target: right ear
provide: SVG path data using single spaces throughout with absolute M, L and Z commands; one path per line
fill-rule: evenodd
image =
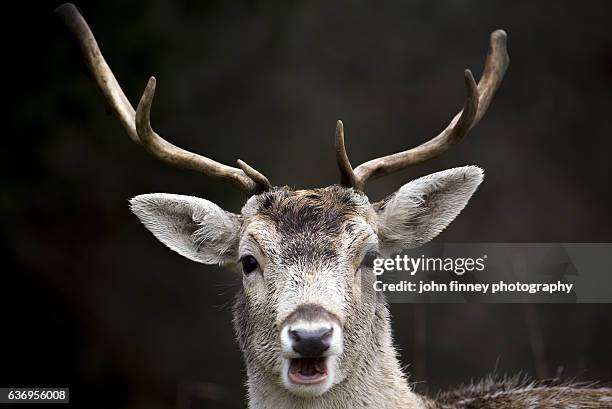
M 475 166 L 464 166 L 434 173 L 409 182 L 388 198 L 376 204 L 378 219 L 379 235 L 382 245 L 392 253 L 419 246 L 430 241 L 449 225 L 464 208 L 483 179 L 483 170 Z
M 181 255 L 194 261 L 207 264 L 223 264 L 236 262 L 241 222 L 241 216 L 225 211 L 215 204 L 204 199 L 188 196 L 158 193 L 139 195 L 130 200 L 131 210 L 154 236 L 164 244 Z

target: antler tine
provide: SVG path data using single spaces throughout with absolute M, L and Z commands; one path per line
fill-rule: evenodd
M 350 161 L 346 152 L 344 137 L 344 129 L 342 120 L 338 120 L 336 124 L 335 141 L 335 145 L 336 157 L 341 177 L 341 185 L 346 186 L 356 186 L 356 181 L 355 176 Z
M 261 173 L 253 168 L 245 162 L 238 158 L 237 163 L 238 167 L 251 179 L 256 182 L 256 184 L 262 188 L 263 192 L 272 188 L 270 181 Z
M 156 83 L 155 77 L 150 77 L 137 108 L 135 116 L 136 129 L 141 143 L 146 150 L 156 157 L 168 164 L 173 166 L 201 172 L 210 177 L 231 183 L 250 194 L 254 194 L 269 189 L 271 185 L 267 178 L 240 160 L 238 164 L 247 167 L 248 171 L 224 165 L 208 158 L 176 147 L 159 136 L 152 128 L 150 122 L 150 111 L 155 93 Z
M 440 134 L 421 145 L 405 151 L 371 160 L 360 165 L 353 170 L 348 159 L 344 145 L 344 135 L 338 137 L 338 126 L 336 137 L 336 154 L 341 174 L 341 184 L 363 190 L 367 180 L 381 177 L 420 163 L 439 155 L 463 139 L 468 132 L 481 120 L 489 106 L 492 99 L 502 80 L 509 63 L 509 57 L 506 50 L 506 33 L 502 30 L 495 30 L 490 37 L 490 45 L 482 77 L 477 86 L 470 70 L 465 70 L 464 74 L 467 92 L 466 100 L 463 108 Z
M 136 130 L 134 121 L 135 117 L 135 112 L 119 85 L 111 70 L 102 55 L 95 38 L 88 25 L 76 7 L 70 3 L 66 3 L 61 5 L 55 10 L 78 41 L 86 63 L 94 79 L 102 91 L 110 107 L 115 113 L 131 139 L 136 143 L 140 143 Z
M 78 41 L 88 67 L 91 73 L 104 95 L 108 103 L 133 141 L 141 145 L 151 154 L 169 165 L 199 172 L 214 179 L 230 183 L 242 190 L 249 195 L 256 194 L 269 189 L 271 185 L 267 178 L 243 162 L 240 169 L 225 165 L 208 158 L 177 147 L 159 136 L 152 128 L 150 122 L 150 111 L 155 91 L 156 81 L 154 77 L 150 78 L 136 110 L 132 106 L 122 90 L 101 52 L 90 28 L 76 7 L 72 4 L 66 2 L 55 10 Z

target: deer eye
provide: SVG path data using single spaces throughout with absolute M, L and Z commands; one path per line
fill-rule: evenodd
M 368 251 L 364 257 L 363 258 L 361 263 L 361 267 L 372 268 L 374 264 L 374 260 L 380 256 L 377 251 Z
M 250 255 L 246 255 L 242 257 L 239 261 L 242 265 L 243 272 L 244 274 L 248 274 L 252 272 L 258 268 L 258 263 L 254 256 Z

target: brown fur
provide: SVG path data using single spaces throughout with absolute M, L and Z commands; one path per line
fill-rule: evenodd
M 523 409 L 527 408 L 570 409 L 586 408 L 597 409 L 612 408 L 612 389 L 589 384 L 565 382 L 557 380 L 535 381 L 523 376 L 518 375 L 511 377 L 501 377 L 491 376 L 478 382 L 465 385 L 453 391 L 442 393 L 433 399 L 427 400 L 427 409 Z

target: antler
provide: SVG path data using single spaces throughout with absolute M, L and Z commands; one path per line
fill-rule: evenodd
M 267 178 L 241 160 L 237 160 L 238 168 L 225 165 L 203 156 L 182 149 L 168 142 L 157 134 L 152 128 L 150 122 L 150 111 L 155 92 L 156 82 L 154 77 L 150 78 L 139 103 L 135 111 L 119 85 L 111 70 L 102 55 L 94 36 L 85 20 L 73 4 L 65 3 L 55 10 L 78 41 L 89 69 L 111 108 L 114 112 L 132 140 L 141 145 L 151 154 L 166 163 L 175 167 L 197 171 L 214 179 L 231 183 L 251 195 L 270 189 L 271 185 Z
M 467 97 L 463 108 L 440 134 L 421 145 L 411 149 L 390 155 L 374 159 L 364 163 L 353 169 L 351 165 L 345 148 L 343 123 L 339 119 L 336 126 L 336 156 L 341 176 L 341 184 L 345 186 L 363 190 L 367 180 L 374 179 L 390 174 L 425 161 L 441 154 L 460 141 L 481 119 L 490 105 L 492 99 L 502 80 L 509 63 L 509 58 L 506 48 L 506 33 L 502 30 L 495 30 L 490 37 L 490 44 L 483 74 L 477 86 L 470 70 L 466 69 L 464 74 L 467 91 Z

